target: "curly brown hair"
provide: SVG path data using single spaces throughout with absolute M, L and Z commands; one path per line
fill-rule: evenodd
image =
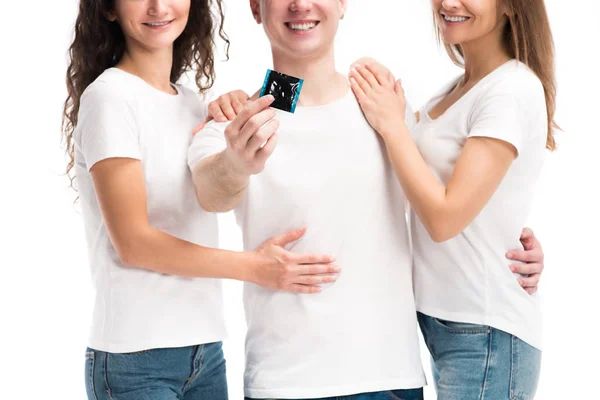
M 63 139 L 66 144 L 66 152 L 69 158 L 66 170 L 71 182 L 72 188 L 75 177 L 72 171 L 74 164 L 74 150 L 73 133 L 76 127 L 81 97 L 86 88 L 107 69 L 116 66 L 121 59 L 126 49 L 125 37 L 118 23 L 109 21 L 106 16 L 115 8 L 115 0 L 80 0 L 79 10 L 74 29 L 74 39 L 68 51 L 69 61 L 66 77 L 68 96 L 64 104 L 62 124 Z M 211 88 L 215 79 L 215 32 L 226 43 L 226 57 L 228 57 L 230 42 L 224 30 L 224 12 L 222 0 L 191 0 L 188 21 L 184 31 L 174 42 L 172 71 L 170 78 L 171 82 L 177 82 L 184 73 L 191 70 L 196 70 L 195 81 L 201 93 Z

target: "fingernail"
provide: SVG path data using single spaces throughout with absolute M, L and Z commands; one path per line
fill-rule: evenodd
M 524 281 L 522 279 L 518 279 L 518 282 L 520 286 L 523 286 L 524 285 Z
M 512 253 L 508 253 L 507 256 L 507 258 L 512 259 L 514 258 L 514 254 Z
M 341 267 L 337 266 L 334 268 L 334 272 L 338 273 L 341 272 L 342 268 L 341 270 Z
M 510 266 L 510 270 L 514 273 L 516 271 L 516 267 L 514 266 Z

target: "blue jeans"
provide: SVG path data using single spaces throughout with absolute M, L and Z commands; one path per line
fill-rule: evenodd
M 502 331 L 487 326 L 441 320 L 419 313 L 418 320 L 427 346 L 431 354 L 433 377 L 439 400 L 530 400 L 534 398 L 538 384 L 541 362 L 541 352 L 514 336 Z
M 423 400 L 423 388 L 418 389 L 398 390 L 376 392 L 359 394 L 318 399 L 312 399 L 315 400 Z M 245 400 L 253 400 L 246 397 Z M 267 399 L 270 400 L 276 400 L 274 399 Z
M 225 361 L 221 342 L 208 344 L 179 348 L 163 348 L 131 353 L 108 353 L 87 348 L 86 354 L 85 379 L 88 400 L 228 400 Z

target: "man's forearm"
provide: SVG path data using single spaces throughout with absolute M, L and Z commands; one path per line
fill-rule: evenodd
M 249 180 L 249 176 L 236 172 L 227 159 L 223 151 L 202 161 L 196 166 L 193 172 L 193 181 L 195 186 L 197 199 L 201 207 L 208 212 L 226 212 L 232 210 L 239 204 L 246 192 Z

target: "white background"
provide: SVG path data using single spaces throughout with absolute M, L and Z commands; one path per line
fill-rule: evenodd
M 1 248 L 0 305 L 2 312 L 0 346 L 0 397 L 4 399 L 84 399 L 84 355 L 93 301 L 81 215 L 73 202 L 76 196 L 63 174 L 65 160 L 60 143 L 60 118 L 66 92 L 64 82 L 66 55 L 77 10 L 77 0 L 2 1 L 0 84 L 1 92 L 0 205 Z M 559 150 L 548 157 L 529 222 L 544 245 L 547 263 L 542 285 L 545 316 L 545 350 L 538 399 L 596 399 L 600 355 L 596 325 L 598 319 L 600 267 L 595 251 L 599 237 L 598 153 L 600 146 L 598 119 L 600 100 L 598 52 L 600 5 L 596 0 L 547 0 L 547 6 L 556 42 L 559 91 L 557 120 L 565 132 L 558 134 Z M 402 77 L 409 100 L 418 108 L 435 90 L 458 72 L 435 43 L 428 0 L 350 0 L 348 15 L 342 24 L 337 47 L 339 69 L 345 72 L 351 61 L 366 54 L 380 59 Z M 237 88 L 254 91 L 261 85 L 265 70 L 271 66 L 268 44 L 261 28 L 254 23 L 246 0 L 227 0 L 227 30 L 232 41 L 230 62 L 218 64 L 217 93 Z M 226 311 L 230 335 L 226 345 L 231 399 L 240 399 L 243 365 L 243 338 L 245 329 L 239 283 L 227 282 L 226 287 Z M 222 246 L 239 249 L 241 237 L 230 215 L 223 218 Z M 423 361 L 429 374 L 427 353 L 423 346 Z M 426 393 L 429 399 L 435 398 L 430 386 Z

